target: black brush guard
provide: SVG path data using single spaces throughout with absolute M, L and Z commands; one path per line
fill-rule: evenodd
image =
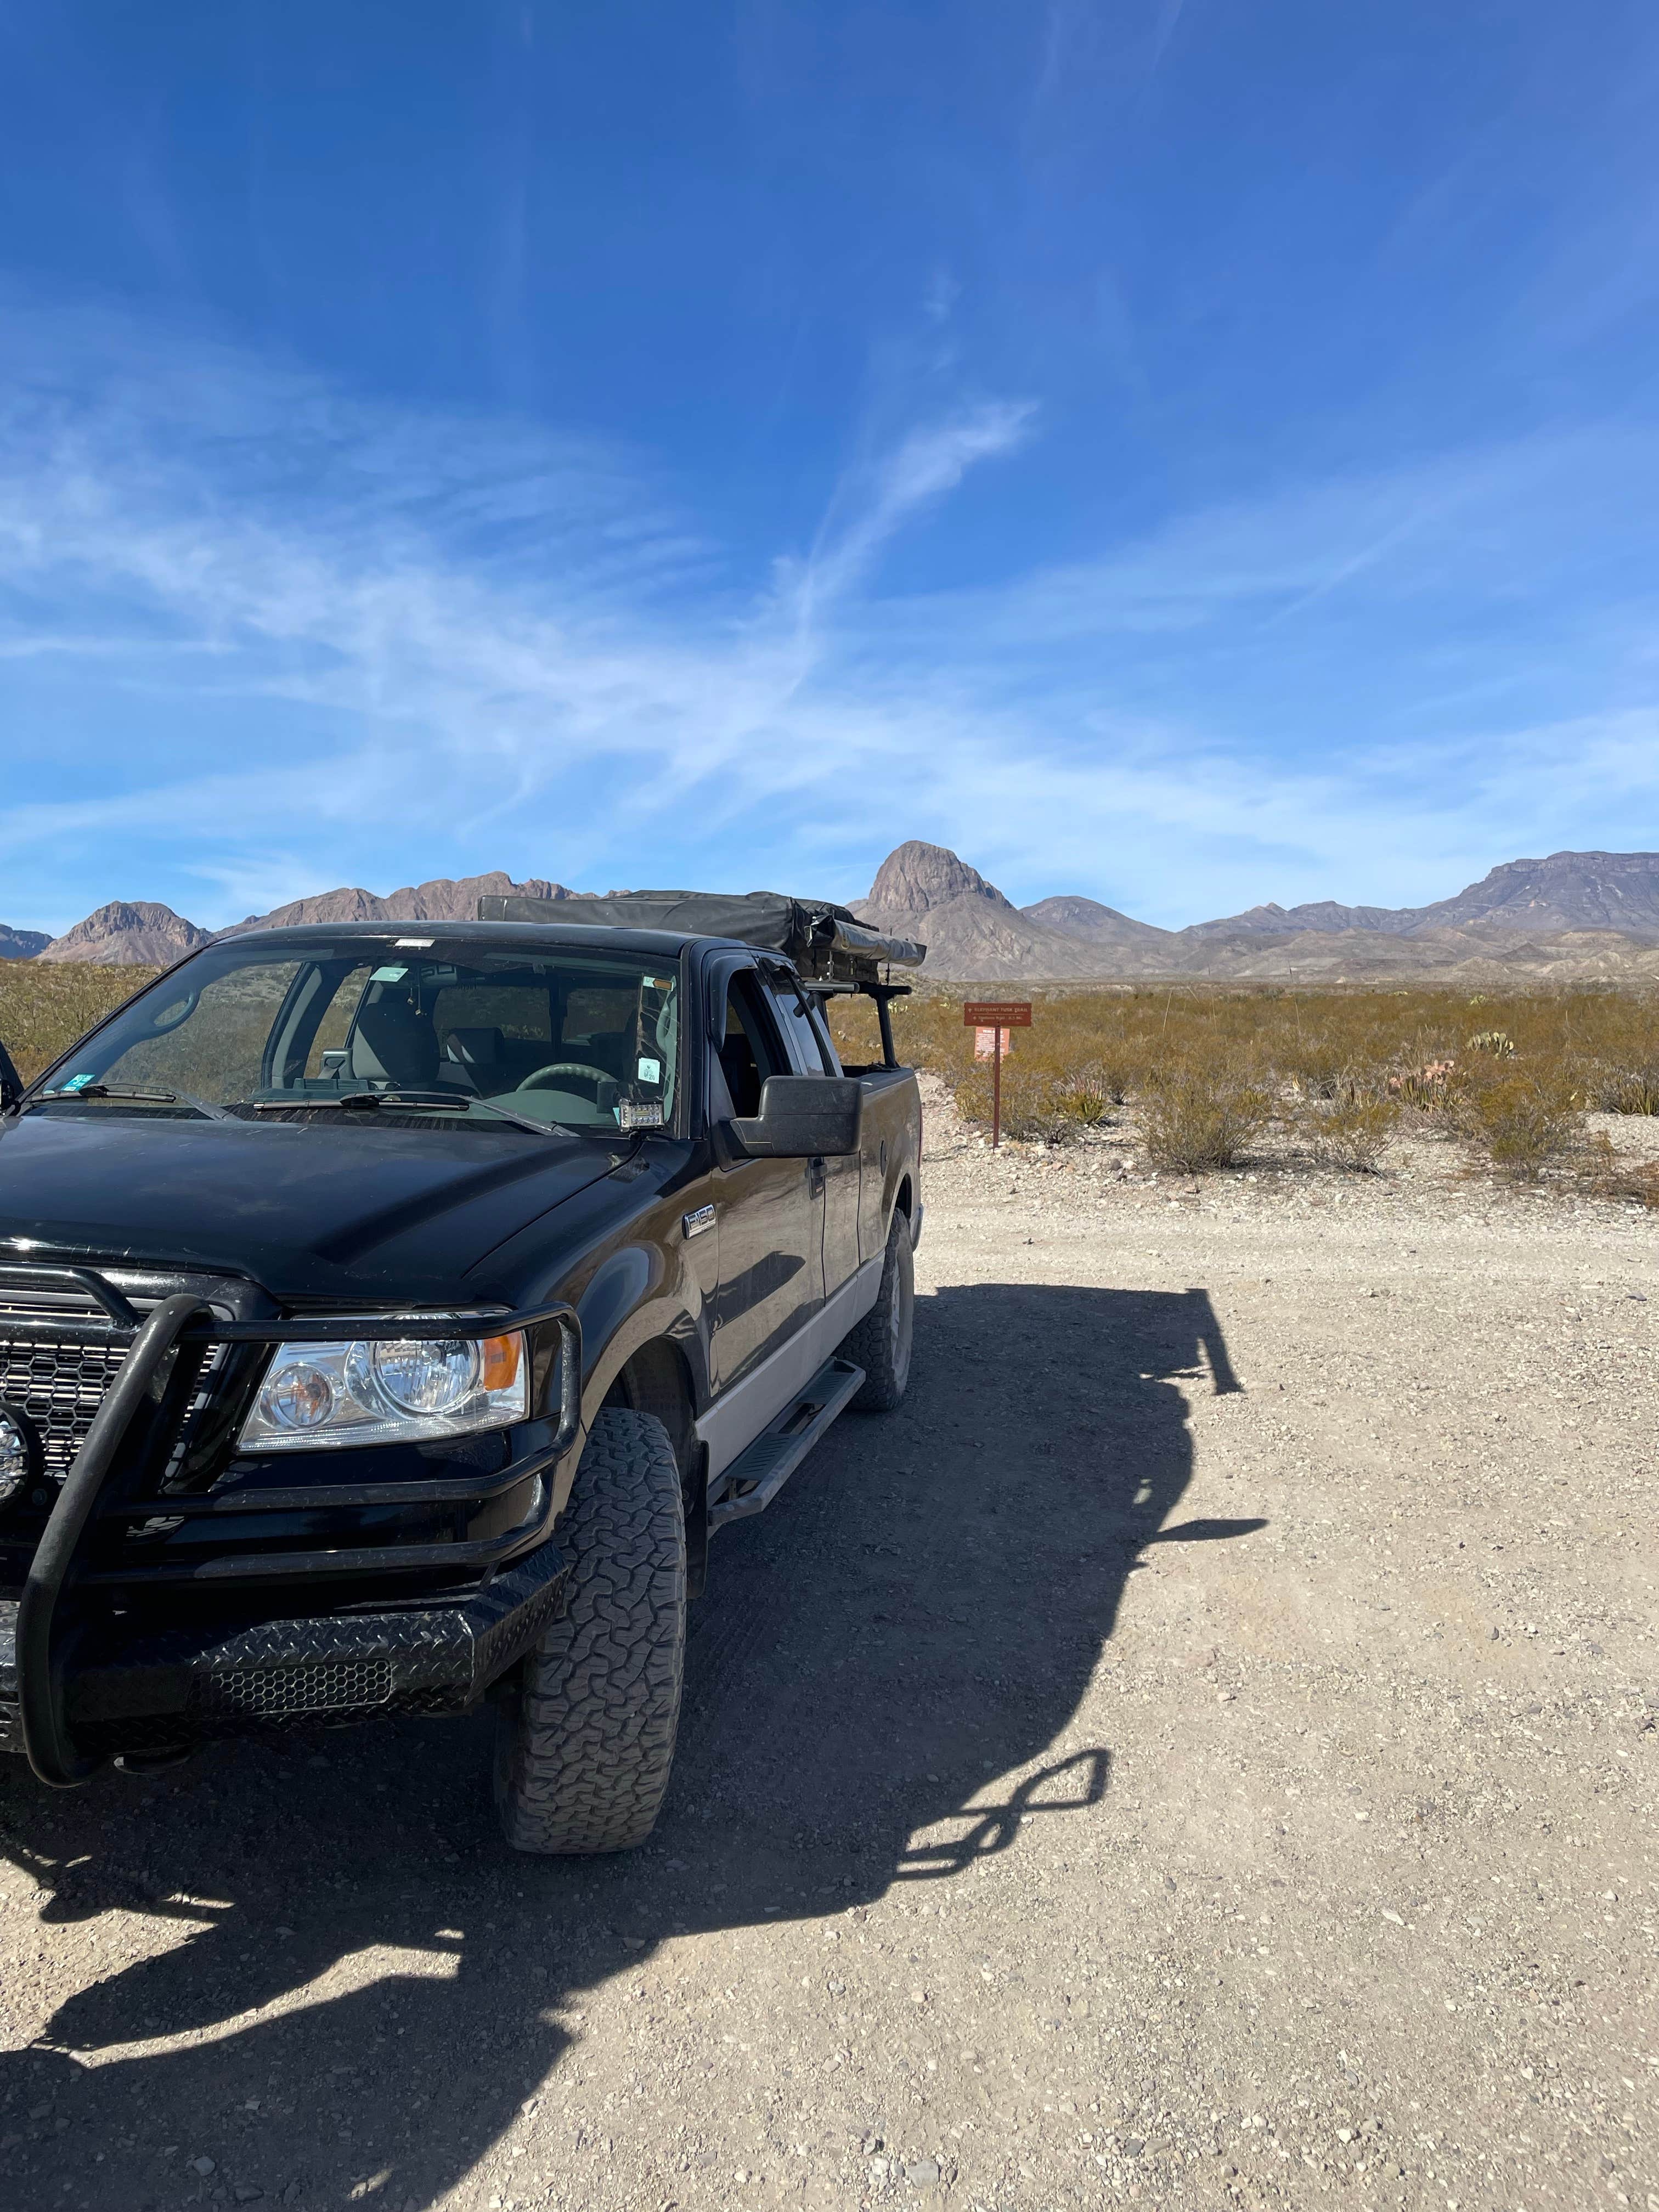
M 72 1683 L 58 1628 L 59 1608 L 101 1510 L 129 1521 L 155 1515 L 228 1516 L 287 1507 L 486 1502 L 554 1468 L 574 1443 L 580 1427 L 580 1324 L 568 1304 L 461 1314 L 403 1313 L 221 1321 L 194 1291 L 163 1297 L 143 1320 L 118 1290 L 89 1268 L 29 1270 L 43 1288 L 53 1282 L 88 1294 L 108 1318 L 101 1327 L 63 1317 L 6 1317 L 8 1335 L 106 1342 L 112 1330 L 132 1335 L 130 1352 L 93 1418 L 36 1547 L 13 1623 L 0 1619 L 0 1736 L 13 1697 L 26 1756 L 43 1783 L 68 1788 L 87 1780 L 113 1750 L 168 1749 L 210 1735 L 241 1733 L 270 1721 L 355 1717 L 386 1710 L 463 1711 L 532 1644 L 559 1610 L 568 1565 L 547 1537 L 551 1503 L 528 1541 L 523 1527 L 483 1540 L 216 1557 L 200 1563 L 191 1580 L 250 1583 L 357 1571 L 378 1577 L 408 1570 L 481 1570 L 481 1587 L 451 1602 L 252 1622 L 214 1634 L 186 1630 L 140 1639 L 111 1666 L 87 1669 Z M 283 1489 L 262 1483 L 216 1494 L 180 1492 L 106 1506 L 102 1495 L 119 1466 L 123 1443 L 170 1354 L 179 1347 L 391 1340 L 418 1336 L 476 1338 L 550 1328 L 557 1331 L 558 1423 L 552 1437 L 492 1475 Z M 95 1580 L 181 1579 L 165 1568 Z

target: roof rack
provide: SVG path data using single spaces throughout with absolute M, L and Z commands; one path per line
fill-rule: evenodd
M 927 957 L 925 945 L 872 930 L 842 906 L 770 892 L 731 895 L 673 890 L 642 890 L 602 896 L 574 896 L 556 899 L 502 893 L 479 896 L 479 920 L 663 931 L 732 939 L 785 956 L 806 981 L 866 989 L 880 985 L 883 967 L 918 968 Z

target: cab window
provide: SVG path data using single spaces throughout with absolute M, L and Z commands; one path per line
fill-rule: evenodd
M 766 994 L 787 1043 L 793 1071 L 808 1075 L 840 1075 L 841 1070 L 815 1003 L 798 987 L 780 977 L 769 981 Z
M 734 1115 L 746 1119 L 759 1114 L 761 1089 L 767 1077 L 793 1072 L 758 977 L 751 971 L 739 971 L 732 977 L 727 988 L 724 1033 L 718 1048 L 718 1065 L 729 1106 L 716 1087 L 713 1109 L 716 1119 Z

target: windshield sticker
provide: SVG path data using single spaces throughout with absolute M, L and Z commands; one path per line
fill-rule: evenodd
M 407 976 L 408 971 L 407 966 L 388 965 L 374 969 L 369 978 L 370 983 L 386 983 L 401 981 Z
M 430 938 L 401 938 L 395 940 L 394 949 L 429 949 L 435 941 Z
M 76 1074 L 58 1087 L 61 1091 L 69 1092 L 77 1091 L 95 1079 L 92 1072 L 84 1072 Z
M 661 1061 L 656 1058 L 642 1056 L 638 1059 L 637 1068 L 640 1081 L 653 1084 L 659 1083 L 661 1073 Z
M 617 1108 L 620 1128 L 626 1129 L 661 1127 L 664 1118 L 662 1106 L 657 1103 L 621 1102 Z

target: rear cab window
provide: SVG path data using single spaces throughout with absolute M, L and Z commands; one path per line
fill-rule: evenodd
M 774 974 L 766 979 L 765 994 L 787 1045 L 793 1072 L 812 1076 L 840 1075 L 842 1070 L 816 1001 L 788 977 Z

